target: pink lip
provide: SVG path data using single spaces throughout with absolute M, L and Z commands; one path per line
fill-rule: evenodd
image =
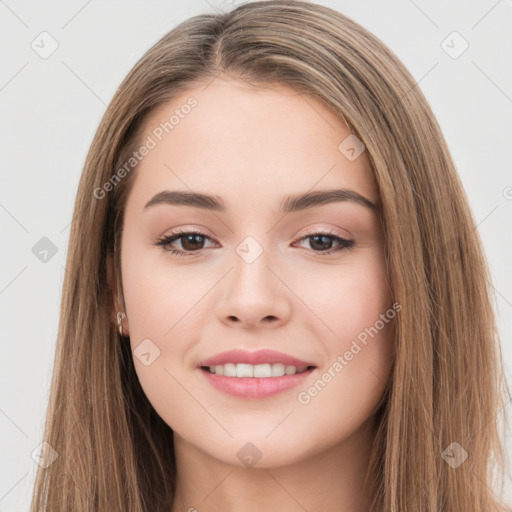
M 223 392 L 233 396 L 245 398 L 264 398 L 274 395 L 299 385 L 316 369 L 312 368 L 301 373 L 293 375 L 285 375 L 280 377 L 258 378 L 246 378 L 228 377 L 221 375 L 211 374 L 206 370 L 200 369 L 201 372 L 213 387 Z
M 255 352 L 249 352 L 244 350 L 236 349 L 220 353 L 199 363 L 198 367 L 221 365 L 229 363 L 253 364 L 251 365 L 279 363 L 289 366 L 294 366 L 298 368 L 308 366 L 314 366 L 312 363 L 304 361 L 280 352 L 266 349 Z
M 260 398 L 269 397 L 299 385 L 316 369 L 315 365 L 283 353 L 272 350 L 260 350 L 256 352 L 249 352 L 244 350 L 236 349 L 221 353 L 202 361 L 197 365 L 201 372 L 212 386 L 221 391 L 230 395 L 245 398 Z M 306 371 L 293 375 L 285 375 L 280 377 L 254 378 L 247 377 L 241 378 L 212 374 L 203 367 L 227 364 L 225 363 L 242 364 L 267 364 L 278 363 L 288 366 L 294 366 L 298 368 L 309 367 Z

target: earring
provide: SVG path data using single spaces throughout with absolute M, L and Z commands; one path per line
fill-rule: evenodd
M 126 317 L 125 313 L 117 312 L 117 320 L 116 324 L 118 327 L 119 332 L 121 336 L 123 336 L 122 319 Z

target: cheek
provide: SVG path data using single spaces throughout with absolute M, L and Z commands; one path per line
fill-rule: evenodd
M 182 385 L 186 382 L 188 360 L 187 355 L 195 340 L 199 339 L 200 331 L 194 331 L 192 324 L 198 308 L 193 306 L 204 293 L 200 280 L 194 284 L 192 271 L 179 272 L 160 262 L 157 266 L 150 258 L 137 260 L 133 253 L 124 260 L 123 283 L 128 326 L 135 370 L 144 393 L 157 412 L 171 428 L 176 428 L 176 422 L 180 422 L 180 415 L 176 415 L 175 411 L 194 407 L 193 401 Z
M 123 288 L 129 326 L 130 335 L 133 341 L 147 337 L 162 340 L 169 339 L 182 324 L 187 322 L 187 313 L 200 298 L 201 284 L 197 272 L 192 271 L 192 266 L 174 267 L 166 263 L 166 254 L 160 254 L 160 249 L 156 250 L 152 248 L 141 250 L 136 246 L 127 243 L 124 253 L 122 263 Z
M 397 313 L 392 306 L 392 297 L 387 284 L 383 259 L 377 257 L 369 259 L 365 265 L 344 268 L 337 278 L 317 289 L 316 300 L 319 305 L 323 296 L 325 306 L 321 317 L 330 330 L 324 329 L 322 339 L 326 353 L 325 363 L 309 386 L 298 390 L 297 399 L 299 416 L 311 433 L 323 437 L 326 446 L 356 431 L 375 411 L 381 400 L 391 374 L 394 355 L 394 324 Z
M 322 338 L 326 343 L 330 350 L 342 351 L 349 347 L 352 340 L 358 337 L 364 341 L 365 333 L 378 322 L 376 329 L 385 331 L 385 327 L 389 322 L 382 324 L 381 317 L 392 305 L 392 296 L 389 288 L 385 271 L 384 256 L 380 251 L 369 251 L 362 256 L 358 254 L 352 259 L 347 259 L 346 264 L 325 270 L 303 283 L 302 294 L 305 298 L 305 302 L 316 314 L 323 330 Z
M 317 279 L 314 292 L 308 295 L 308 303 L 321 321 L 315 331 L 322 334 L 321 339 L 326 356 L 320 377 L 325 373 L 324 382 L 329 389 L 324 392 L 320 381 L 309 398 L 315 397 L 316 405 L 312 407 L 319 415 L 329 408 L 328 404 L 339 404 L 341 412 L 345 407 L 359 409 L 364 417 L 364 403 L 371 408 L 380 397 L 389 378 L 393 360 L 394 338 L 394 325 L 397 312 L 393 307 L 393 302 L 386 275 L 384 255 L 382 251 L 368 251 L 364 258 L 358 257 L 335 272 L 331 272 L 329 279 Z M 318 389 L 322 391 L 316 399 Z
M 127 244 L 122 262 L 123 287 L 131 346 L 135 369 L 141 384 L 148 398 L 162 417 L 169 413 L 169 404 L 176 403 L 182 406 L 189 398 L 179 383 L 184 383 L 195 361 L 193 357 L 195 346 L 203 336 L 205 307 L 208 301 L 203 297 L 218 279 L 214 276 L 205 276 L 191 265 L 171 265 L 164 254 L 158 254 L 153 250 L 140 251 L 137 247 Z

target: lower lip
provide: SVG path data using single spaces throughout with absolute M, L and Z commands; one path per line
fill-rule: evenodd
M 229 395 L 245 398 L 263 398 L 275 395 L 299 385 L 313 372 L 315 368 L 311 368 L 301 373 L 293 375 L 285 375 L 280 377 L 258 378 L 252 378 L 248 377 L 244 378 L 229 377 L 213 374 L 206 370 L 200 369 L 210 384 L 217 389 Z

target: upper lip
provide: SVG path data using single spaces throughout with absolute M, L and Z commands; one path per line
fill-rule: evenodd
M 240 349 L 234 349 L 217 354 L 200 362 L 197 367 L 221 365 L 228 363 L 240 364 L 253 364 L 251 365 L 279 363 L 289 366 L 301 367 L 314 366 L 312 363 L 304 361 L 284 353 L 268 349 L 251 352 Z

